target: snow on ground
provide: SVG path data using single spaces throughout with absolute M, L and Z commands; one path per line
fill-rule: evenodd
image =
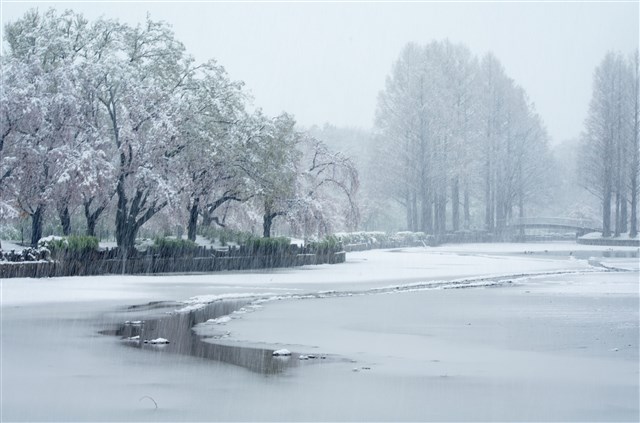
M 121 276 L 0 280 L 0 309 L 2 313 L 2 421 L 65 421 L 74 420 L 145 421 L 438 420 L 556 420 L 638 421 L 638 259 L 626 257 L 601 258 L 606 249 L 569 243 L 543 244 L 475 244 L 349 253 L 345 264 L 245 272 L 226 272 L 204 275 Z M 137 311 L 128 307 L 155 301 L 176 301 L 173 311 L 227 298 L 248 299 L 254 297 L 275 298 L 250 307 L 254 311 L 224 319 L 225 343 L 283 349 L 306 356 L 329 354 L 332 360 L 295 360 L 296 366 L 279 375 L 260 375 L 239 367 L 188 356 L 167 354 L 161 346 L 151 351 L 131 347 L 132 343 L 97 333 L 118 323 L 143 321 L 154 310 Z M 490 288 L 424 290 L 430 283 L 498 276 L 513 282 Z M 589 257 L 610 267 L 628 266 L 635 272 L 606 272 L 589 264 Z M 631 254 L 638 249 L 615 248 Z M 585 251 L 579 258 L 569 252 Z M 536 274 L 533 278 L 512 275 Z
M 109 241 L 101 240 L 99 243 L 99 247 L 103 249 L 112 249 L 117 247 L 117 243 L 114 239 L 114 241 Z
M 2 246 L 2 250 L 5 251 L 12 251 L 12 250 L 17 252 L 21 251 L 26 248 L 18 243 L 19 242 L 13 241 L 1 240 L 0 242 Z
M 231 317 L 229 316 L 223 316 L 221 317 L 207 320 L 206 324 L 214 324 L 218 325 L 228 323 L 231 319 Z
M 601 232 L 592 232 L 582 236 L 581 238 L 586 239 L 603 239 L 602 234 Z M 637 237 L 631 237 L 629 232 L 625 232 L 627 233 L 622 233 L 618 236 L 611 239 L 617 240 L 621 240 L 638 239 L 638 235 L 635 236 Z
M 206 295 L 243 296 L 270 292 L 275 289 L 282 294 L 294 294 L 303 291 L 342 290 L 383 287 L 393 284 L 417 283 L 473 277 L 485 277 L 529 273 L 579 270 L 592 269 L 587 260 L 567 260 L 568 256 L 524 254 L 524 251 L 545 251 L 538 248 L 556 247 L 556 251 L 569 251 L 583 246 L 559 243 L 546 245 L 536 244 L 475 244 L 475 254 L 472 244 L 431 248 L 412 248 L 393 250 L 376 250 L 348 253 L 346 263 L 339 265 L 322 265 L 255 271 L 224 272 L 209 274 L 162 276 L 150 275 L 113 275 L 40 279 L 21 278 L 3 281 L 3 305 L 52 302 L 130 299 L 136 301 L 185 300 L 187 305 L 198 307 L 197 302 L 205 303 L 216 298 Z M 193 301 L 188 299 L 197 296 L 203 301 Z
M 472 243 L 464 244 L 447 244 L 432 248 L 436 251 L 465 253 L 463 252 L 480 253 L 478 252 L 488 253 L 523 253 L 521 254 L 564 252 L 568 253 L 579 251 L 592 251 L 596 254 L 608 251 L 614 251 L 637 252 L 639 247 L 622 247 L 598 246 L 579 244 L 572 242 L 556 241 L 558 242 L 522 243 L 496 243 L 476 244 Z

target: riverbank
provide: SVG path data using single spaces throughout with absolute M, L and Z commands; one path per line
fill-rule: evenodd
M 623 233 L 616 237 L 602 237 L 602 234 L 598 232 L 593 232 L 577 238 L 577 242 L 580 244 L 598 246 L 621 247 L 640 247 L 640 237 L 638 236 L 631 238 L 628 233 Z

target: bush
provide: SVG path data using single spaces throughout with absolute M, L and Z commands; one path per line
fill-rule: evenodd
M 312 242 L 307 244 L 310 251 L 315 254 L 329 254 L 338 252 L 343 249 L 342 243 L 335 235 L 326 236 L 323 240 Z
M 256 254 L 263 255 L 282 254 L 291 250 L 291 242 L 290 238 L 283 237 L 263 238 L 255 238 L 251 237 L 245 243 L 245 245 L 250 252 Z
M 48 261 L 51 259 L 50 255 L 50 251 L 45 247 L 39 247 L 37 248 L 26 248 L 22 250 L 17 252 L 13 251 L 4 251 L 0 250 L 0 262 L 19 262 L 42 261 Z
M 152 251 L 157 253 L 163 257 L 167 257 L 191 255 L 198 249 L 198 245 L 194 242 L 186 239 L 166 238 L 154 238 L 154 244 L 151 248 Z
M 44 247 L 51 251 L 52 254 L 68 253 L 77 254 L 84 254 L 91 251 L 97 251 L 99 246 L 99 242 L 97 238 L 92 236 L 80 235 L 77 236 L 73 235 L 68 237 L 56 237 L 52 236 L 41 239 L 38 243 L 39 246 Z

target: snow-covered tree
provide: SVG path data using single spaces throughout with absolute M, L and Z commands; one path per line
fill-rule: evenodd
M 77 139 L 82 136 L 84 123 L 78 110 L 80 105 L 75 96 L 75 87 L 78 83 L 77 64 L 79 36 L 87 23 L 70 12 L 58 16 L 52 10 L 43 15 L 33 10 L 22 19 L 5 27 L 10 51 L 3 57 L 3 70 L 6 87 L 3 94 L 3 105 L 7 127 L 5 139 L 19 151 L 12 173 L 15 183 L 16 203 L 21 211 L 32 218 L 32 245 L 36 244 L 41 235 L 43 218 L 47 207 L 56 201 L 65 190 L 61 188 L 68 178 L 67 159 Z M 62 210 L 68 210 L 66 203 Z
M 64 234 L 71 233 L 71 215 L 81 208 L 87 223 L 87 234 L 94 234 L 97 221 L 115 200 L 115 234 L 118 245 L 125 251 L 132 248 L 139 229 L 163 209 L 175 224 L 187 222 L 189 239 L 194 239 L 200 214 L 203 224 L 224 224 L 224 217 L 216 214 L 231 202 L 250 202 L 260 210 L 265 237 L 270 235 L 272 222 L 278 216 L 298 217 L 310 211 L 328 220 L 329 208 L 339 209 L 334 196 L 337 190 L 346 196 L 349 208 L 338 211 L 348 220 L 357 221 L 354 192 L 357 185 L 355 169 L 347 158 L 330 152 L 319 142 L 304 144 L 319 158 L 328 162 L 301 163 L 303 137 L 287 113 L 270 120 L 259 112 L 249 116 L 244 110 L 247 97 L 242 91 L 242 83 L 230 80 L 223 67 L 212 61 L 197 66 L 167 24 L 149 19 L 135 27 L 105 18 L 90 22 L 76 12 L 31 11 L 5 29 L 9 48 L 2 61 L 0 172 L 0 212 L 4 216 L 22 214 L 32 217 L 32 243 L 39 239 L 45 212 L 58 215 Z
M 118 246 L 126 250 L 132 247 L 138 231 L 147 221 L 178 197 L 179 189 L 172 170 L 176 165 L 182 145 L 180 128 L 189 118 L 189 103 L 183 100 L 183 93 L 194 70 L 193 61 L 185 52 L 184 46 L 176 40 L 173 33 L 165 23 L 148 20 L 135 28 L 122 25 L 113 28 L 108 37 L 113 37 L 110 48 L 105 48 L 100 54 L 101 64 L 96 75 L 96 96 L 106 112 L 106 123 L 110 130 L 116 162 L 116 238 Z
M 299 145 L 302 155 L 297 178 L 297 191 L 294 209 L 294 225 L 301 230 L 305 239 L 313 235 L 320 237 L 338 230 L 347 230 L 354 231 L 358 224 L 359 214 L 357 199 L 357 194 L 359 183 L 357 169 L 353 161 L 340 152 L 333 151 L 323 142 L 311 136 L 307 133 L 302 133 Z
M 628 215 L 627 205 L 630 198 L 633 216 L 637 200 L 637 181 L 637 159 L 638 155 L 637 138 L 637 75 L 633 61 L 628 62 L 621 53 L 608 52 L 594 73 L 593 92 L 585 125 L 580 161 L 583 186 L 601 200 L 603 228 L 603 236 L 619 235 L 627 230 Z M 615 211 L 612 217 L 612 205 Z
M 410 44 L 405 47 L 386 82 L 385 90 L 380 94 L 377 108 L 378 150 L 376 162 L 388 168 L 381 183 L 391 197 L 396 199 L 406 210 L 408 229 L 443 235 L 449 225 L 454 232 L 460 228 L 460 205 L 462 205 L 464 227 L 469 228 L 471 219 L 471 194 L 483 190 L 483 195 L 475 194 L 485 202 L 485 226 L 489 231 L 499 230 L 507 224 L 515 208 L 519 207 L 521 215 L 531 190 L 529 181 L 538 180 L 544 170 L 534 164 L 539 157 L 547 154 L 546 133 L 526 95 L 505 73 L 498 60 L 492 55 L 485 56 L 480 65 L 465 46 L 443 41 L 421 46 Z M 448 206 L 452 213 L 447 217 Z
M 292 116 L 284 114 L 271 119 L 263 115 L 259 110 L 252 118 L 251 122 L 245 130 L 245 134 L 240 141 L 240 146 L 244 154 L 237 156 L 234 165 L 243 172 L 248 191 L 252 193 L 251 202 L 259 209 L 262 216 L 263 237 L 271 237 L 271 229 L 275 218 L 288 215 L 295 204 L 296 182 L 300 153 L 297 147 L 299 140 L 299 135 L 295 129 L 295 122 Z
M 237 170 L 232 165 L 234 155 L 238 154 L 237 127 L 245 120 L 244 107 L 245 96 L 241 91 L 242 83 L 230 81 L 224 68 L 211 61 L 199 67 L 189 84 L 185 94 L 189 99 L 189 105 L 186 111 L 189 117 L 180 128 L 182 141 L 179 147 L 181 158 L 177 164 L 182 174 L 179 181 L 187 203 L 188 219 L 188 239 L 195 240 L 199 215 L 203 214 L 206 218 L 203 222 L 207 225 L 216 218 L 213 213 L 227 201 L 240 200 L 240 191 Z
M 384 91 L 379 94 L 376 122 L 380 134 L 377 138 L 378 144 L 376 149 L 377 157 L 373 159 L 380 168 L 378 173 L 383 179 L 380 188 L 388 193 L 389 197 L 402 204 L 406 211 L 408 229 L 432 232 L 432 175 L 429 133 L 431 114 L 427 112 L 431 98 L 426 90 L 431 82 L 425 65 L 422 48 L 414 44 L 408 44 L 403 50 L 398 61 L 394 64 L 391 75 L 387 77 Z

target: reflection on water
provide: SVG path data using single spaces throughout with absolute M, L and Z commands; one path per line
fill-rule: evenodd
M 114 330 L 105 330 L 100 333 L 122 337 L 129 346 L 159 352 L 167 352 L 184 354 L 240 366 L 252 371 L 265 374 L 277 374 L 290 367 L 298 366 L 300 363 L 299 354 L 292 353 L 290 357 L 273 357 L 273 350 L 212 343 L 210 337 L 208 342 L 194 332 L 193 327 L 208 320 L 225 316 L 250 304 L 249 300 L 225 300 L 211 303 L 202 308 L 184 313 L 172 313 L 165 316 L 150 318 L 138 321 L 128 321 L 120 325 Z M 131 308 L 138 311 L 153 309 L 157 310 L 163 308 L 163 303 L 154 303 Z M 169 340 L 168 344 L 153 344 L 147 341 L 163 338 Z

